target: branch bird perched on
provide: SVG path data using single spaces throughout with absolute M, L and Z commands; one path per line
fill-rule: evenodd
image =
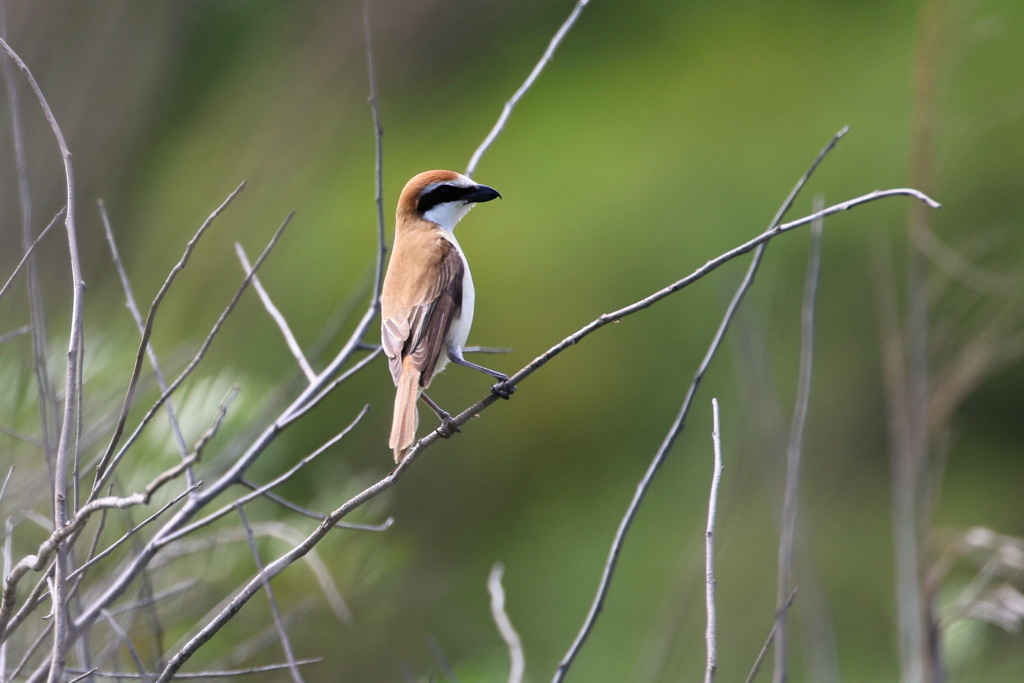
M 397 206 L 395 241 L 381 296 L 382 322 L 382 343 L 397 391 L 389 446 L 393 449 L 395 461 L 400 462 L 414 442 L 418 420 L 416 401 L 420 396 L 438 415 L 446 432 L 458 431 L 450 416 L 423 392 L 450 361 L 478 370 L 498 379 L 491 391 L 506 400 L 515 388 L 507 385 L 508 376 L 463 359 L 462 351 L 469 334 L 474 314 L 475 292 L 467 260 L 453 233 L 455 225 L 475 204 L 501 197 L 497 191 L 452 171 L 434 170 L 414 176 L 403 189 Z

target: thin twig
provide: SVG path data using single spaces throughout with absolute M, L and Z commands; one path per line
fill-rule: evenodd
M 320 521 L 324 519 L 325 515 L 299 505 L 259 486 L 248 480 L 243 478 L 240 484 L 253 491 L 260 490 L 262 497 L 286 509 L 306 517 Z M 370 524 L 339 522 L 335 527 L 340 529 L 357 530 L 373 532 L 383 532 L 392 526 L 394 522 L 394 517 L 389 517 L 379 524 Z
M 21 672 L 28 664 L 44 641 L 50 636 L 53 626 L 53 620 L 49 619 L 36 638 L 26 650 L 21 660 L 11 671 L 7 672 L 8 680 L 17 680 Z
M 790 591 L 793 549 L 795 538 L 800 470 L 801 464 L 803 440 L 809 405 L 813 363 L 815 306 L 820 267 L 823 220 L 817 220 L 812 224 L 810 232 L 810 245 L 801 316 L 802 334 L 796 399 L 787 450 L 786 475 L 781 530 L 778 549 L 778 577 L 776 611 L 777 616 L 773 681 L 777 683 L 785 683 L 788 677 L 788 634 L 786 612 L 781 608 Z M 815 210 L 820 211 L 823 200 L 819 195 L 815 200 Z
M 193 236 L 187 243 L 180 259 L 172 268 L 154 298 L 147 315 L 128 388 L 116 426 L 109 443 L 96 468 L 97 480 L 93 487 L 94 493 L 102 487 L 103 474 L 119 443 L 124 430 L 141 369 L 143 357 L 148 347 L 156 314 L 164 297 L 178 275 L 186 266 L 192 253 L 200 239 L 213 222 L 245 187 L 246 184 L 244 180 L 208 217 Z
M 303 679 L 296 662 L 293 649 L 282 619 L 272 587 L 268 581 L 263 586 L 266 593 L 274 624 L 289 667 L 289 673 L 294 683 L 303 683 Z M 235 507 L 245 531 L 256 568 L 261 572 L 264 566 L 252 529 L 245 513 L 243 505 L 237 503 Z
M 297 420 L 319 404 L 321 400 L 336 388 L 356 374 L 370 363 L 383 351 L 382 347 L 377 347 L 336 378 L 320 388 L 315 394 L 303 403 L 297 401 L 282 413 L 276 424 L 279 429 L 283 429 Z M 320 377 L 322 378 L 328 373 L 324 372 Z
M 309 382 L 313 382 L 316 377 L 316 373 L 310 365 L 283 315 L 273 302 L 256 275 L 252 273 L 252 268 L 242 245 L 236 241 L 235 246 L 236 253 L 247 276 L 252 274 L 252 284 L 267 312 L 276 323 L 289 349 Z
M 219 679 L 223 678 L 249 676 L 253 674 L 279 671 L 289 668 L 289 663 L 281 663 L 240 669 L 198 672 L 178 673 L 175 678 L 181 680 Z M 145 679 L 152 678 L 155 674 L 149 673 L 144 676 L 129 673 L 94 670 L 90 672 L 84 672 L 83 675 L 91 674 L 98 677 L 120 679 Z M 309 658 L 295 661 L 296 665 L 303 666 L 324 662 L 323 658 Z M 78 672 L 69 670 L 73 673 Z
M 31 243 L 14 269 L 8 279 L 0 289 L 0 299 L 4 296 L 23 267 L 30 261 L 36 247 L 63 215 L 65 210 L 61 208 L 50 222 Z
M 48 594 L 47 581 L 52 572 L 52 566 L 45 570 L 36 585 L 26 598 L 25 602 L 21 609 L 11 617 L 4 628 L 0 629 L 0 642 L 6 642 L 9 637 L 18 627 L 45 599 Z M 6 593 L 6 579 L 5 581 L 5 595 Z M 13 594 L 11 598 L 13 608 Z M 7 616 L 3 615 L 5 621 Z
M 117 454 L 110 458 L 110 449 L 105 453 L 99 465 L 106 463 L 105 467 L 97 466 L 97 477 L 94 487 L 94 492 L 107 480 L 132 445 L 163 404 L 184 381 L 199 364 L 228 317 L 232 313 L 241 297 L 248 287 L 255 274 L 276 244 L 293 217 L 295 212 L 290 212 L 275 232 L 253 265 L 253 271 L 243 279 L 231 299 L 214 324 L 193 358 L 144 416 L 137 428 L 123 444 Z
M 128 635 L 107 610 L 103 610 L 101 614 L 107 622 L 117 637 L 128 651 L 138 672 L 140 677 L 144 680 L 148 680 L 152 677 L 147 674 L 145 665 L 140 655 Z
M 778 614 L 776 614 L 771 628 L 765 642 L 762 647 L 746 679 L 745 683 L 752 683 L 756 676 L 773 642 L 778 621 Z M 792 605 L 799 589 L 794 589 L 783 607 L 782 612 L 788 611 Z
M 767 231 L 758 238 L 722 256 L 756 249 L 743 279 L 733 296 L 713 339 L 691 382 L 682 406 L 673 424 L 638 485 L 615 534 L 597 591 L 585 620 L 571 646 L 557 667 L 552 683 L 557 683 L 562 680 L 593 628 L 607 595 L 625 537 L 654 478 L 682 430 L 697 390 L 739 306 L 750 287 L 763 257 L 766 241 L 785 230 L 779 222 L 791 206 L 800 190 L 828 152 L 833 148 L 840 137 L 846 132 L 845 127 L 826 145 L 794 187 L 772 220 Z M 724 262 L 723 256 L 711 261 L 693 275 L 620 311 L 623 316 L 640 310 L 684 286 L 709 270 L 709 265 Z M 604 319 L 608 322 L 619 319 L 622 315 L 612 314 L 601 318 L 584 328 L 582 332 Z M 785 225 L 805 224 L 806 218 Z
M 117 615 L 154 605 L 160 601 L 186 593 L 196 587 L 200 582 L 199 578 L 183 581 L 173 586 L 158 593 L 151 594 L 145 598 L 129 603 L 121 605 L 114 609 L 108 610 L 111 615 Z
M 73 579 L 80 575 L 97 562 L 104 558 L 129 539 L 140 530 L 154 521 L 165 512 L 179 502 L 190 493 L 202 485 L 201 480 L 180 493 L 151 515 L 138 524 L 130 528 L 116 541 L 71 573 L 68 578 Z
M 68 248 L 72 282 L 72 305 L 66 366 L 64 406 L 58 443 L 53 483 L 53 519 L 55 530 L 63 527 L 67 520 L 68 471 L 75 425 L 81 387 L 80 361 L 83 341 L 83 315 L 82 308 L 84 289 L 75 223 L 75 185 L 70 153 L 63 134 L 41 89 L 28 67 L 1 37 L 0 45 L 23 72 L 39 103 L 52 131 L 61 154 L 65 173 L 66 197 L 65 228 L 68 240 Z M 56 592 L 54 596 L 54 639 L 49 679 L 54 683 L 62 678 L 66 647 L 67 615 L 67 586 L 65 577 L 66 563 L 66 549 L 62 545 L 57 548 L 54 582 Z
M 4 521 L 3 566 L 3 575 L 6 577 L 11 570 L 13 562 L 12 547 L 12 539 L 14 527 L 13 521 L 11 517 L 7 517 Z M 0 643 L 0 677 L 5 677 L 7 670 L 7 639 L 3 639 Z M 0 489 L 0 500 L 14 469 L 12 465 L 6 478 L 2 489 Z
M 268 491 L 285 482 L 335 444 L 350 433 L 369 411 L 369 406 L 364 406 L 352 422 L 317 449 L 299 461 L 285 472 L 264 485 L 254 489 L 249 493 L 190 524 L 181 528 L 161 539 L 161 545 L 169 544 L 210 524 L 234 510 L 235 506 L 245 504 L 263 495 Z
M 168 681 L 182 665 L 236 614 L 265 582 L 307 553 L 345 516 L 394 485 L 423 452 L 441 436 L 436 429 L 418 441 L 398 466 L 389 474 L 351 498 L 330 514 L 304 541 L 270 563 L 241 589 L 223 610 L 200 630 L 168 662 L 159 680 Z M 148 545 L 146 550 L 80 617 L 76 625 L 92 617 L 91 610 L 120 594 L 137 573 L 180 527 L 175 525 L 192 515 L 207 498 L 218 494 L 231 483 L 235 482 L 278 432 L 272 424 L 223 476 L 194 500 Z M 709 262 L 694 274 L 647 298 L 612 315 L 604 315 L 564 340 L 514 375 L 510 382 L 515 383 L 536 371 L 551 358 L 589 334 L 612 321 L 643 309 L 693 282 L 732 258 L 753 250 L 777 235 L 808 223 L 819 216 L 815 215 L 774 227 L 757 238 Z M 753 269 L 748 274 L 733 300 L 712 345 L 691 385 L 690 393 L 677 421 L 678 428 L 688 410 L 693 395 L 729 322 L 753 277 Z M 828 208 L 819 213 L 825 215 L 848 209 L 863 203 L 894 195 L 910 195 L 934 205 L 933 201 L 912 188 L 874 192 Z M 330 375 L 342 357 L 356 348 L 375 311 L 371 306 L 357 327 L 360 336 L 353 335 L 344 349 L 321 376 Z M 452 419 L 460 426 L 498 399 L 492 393 Z M 282 414 L 284 421 L 295 411 L 307 408 L 309 399 L 324 386 L 313 383 Z M 670 433 L 642 485 L 645 491 L 654 472 L 660 465 L 679 432 Z M 636 499 L 624 521 L 627 528 L 638 503 Z M 617 545 L 612 552 L 617 556 Z
M 173 535 L 212 500 L 219 496 L 229 487 L 239 482 L 244 474 L 290 422 L 291 416 L 309 409 L 314 403 L 314 397 L 323 397 L 320 393 L 340 369 L 362 345 L 362 340 L 378 316 L 378 306 L 376 300 L 369 305 L 344 346 L 318 377 L 317 382 L 309 385 L 282 412 L 275 422 L 268 426 L 218 479 L 209 484 L 158 531 L 154 537 L 89 605 L 85 606 L 75 622 L 71 637 L 79 637 L 85 626 L 97 618 L 99 610 L 110 604 L 120 596 L 166 544 L 166 538 Z M 359 497 L 353 508 L 347 508 L 332 521 L 326 520 L 332 526 L 350 511 L 375 495 L 368 498 Z
M 373 296 L 373 306 L 378 306 L 382 286 L 384 262 L 387 251 L 385 236 L 385 223 L 383 199 L 383 140 L 384 130 L 382 126 L 377 91 L 377 84 L 369 10 L 370 4 L 369 0 L 364 0 L 363 5 L 364 33 L 369 85 L 370 90 L 369 101 L 373 117 L 375 148 L 375 201 L 377 213 L 378 245 L 375 266 Z
M 50 375 L 48 355 L 50 341 L 47 334 L 43 298 L 34 256 L 30 256 L 27 265 L 27 283 L 30 323 L 32 335 L 33 369 L 35 375 L 40 422 L 41 442 L 46 463 L 52 479 L 53 455 L 52 445 L 55 438 L 56 426 L 52 421 L 56 408 L 56 398 Z M 18 194 L 21 213 L 21 245 L 24 252 L 29 254 L 33 242 L 32 233 L 32 206 L 27 159 L 24 142 L 16 76 L 10 60 L 4 59 L 2 63 L 9 104 L 10 121 L 18 184 Z M 6 21 L 3 28 L 3 37 L 6 38 Z
M 713 683 L 717 669 L 717 654 L 716 631 L 717 620 L 715 604 L 715 595 L 716 583 L 714 571 L 714 532 L 718 493 L 723 466 L 722 461 L 719 410 L 718 399 L 712 398 L 713 414 L 713 429 L 712 433 L 714 452 L 714 468 L 710 492 L 706 533 L 706 559 L 705 566 L 707 623 L 706 632 L 706 656 L 705 683 Z
M 0 336 L 0 344 L 28 333 L 32 331 L 31 325 L 24 325 L 1 335 Z M 23 434 L 15 438 L 33 443 L 39 444 L 39 439 L 25 439 Z M 12 435 L 18 433 L 15 431 L 8 428 L 0 428 L 0 431 Z
M 0 641 L 6 636 L 7 619 L 13 609 L 17 584 L 28 571 L 40 571 L 49 561 L 51 556 L 60 549 L 66 539 L 81 530 L 95 512 L 107 509 L 123 509 L 147 503 L 153 494 L 164 484 L 172 479 L 175 472 L 180 475 L 184 463 L 182 463 L 162 474 L 149 484 L 144 492 L 138 493 L 123 497 L 110 496 L 92 500 L 77 511 L 74 517 L 61 527 L 53 531 L 49 537 L 40 545 L 35 554 L 25 556 L 14 567 L 6 577 L 0 614 Z
M 132 287 L 118 249 L 107 211 L 101 198 L 97 203 L 111 255 L 121 283 L 127 306 L 140 334 L 145 337 L 146 324 L 137 305 Z M 172 403 L 169 399 L 166 404 L 166 409 L 169 423 L 180 454 L 183 459 L 188 458 L 188 448 Z M 147 341 L 145 345 L 146 353 L 156 378 L 159 389 L 164 393 L 167 389 L 167 382 L 152 344 Z M 191 466 L 186 473 L 187 481 L 190 487 L 196 482 Z
M 508 683 L 521 683 L 525 672 L 525 661 L 521 639 L 512 624 L 505 609 L 505 593 L 501 582 L 504 570 L 503 565 L 499 562 L 493 566 L 488 579 L 487 585 L 491 598 L 491 609 L 492 617 L 508 649 L 511 663 Z
M 472 156 L 465 173 L 466 177 L 472 177 L 480 160 L 502 131 L 515 106 L 532 86 L 554 54 L 562 41 L 571 29 L 590 0 L 578 0 L 572 11 L 552 38 L 543 54 L 521 86 L 505 104 L 498 119 L 490 132 Z

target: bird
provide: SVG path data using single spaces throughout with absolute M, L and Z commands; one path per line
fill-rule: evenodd
M 396 463 L 400 463 L 414 442 L 418 424 L 417 401 L 421 397 L 442 420 L 442 433 L 460 431 L 450 416 L 423 392 L 450 361 L 482 372 L 498 380 L 491 390 L 506 400 L 515 388 L 507 384 L 509 376 L 466 360 L 462 353 L 474 319 L 475 291 L 466 257 L 453 232 L 456 225 L 476 204 L 491 201 L 502 196 L 495 190 L 454 171 L 433 170 L 414 175 L 401 192 L 396 211 L 395 239 L 380 298 L 382 345 L 396 389 L 392 427 L 389 441 Z

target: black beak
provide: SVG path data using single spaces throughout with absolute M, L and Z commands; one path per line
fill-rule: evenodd
M 477 185 L 463 197 L 463 201 L 470 203 L 480 203 L 490 201 L 496 198 L 501 198 L 501 194 L 489 186 L 483 185 Z

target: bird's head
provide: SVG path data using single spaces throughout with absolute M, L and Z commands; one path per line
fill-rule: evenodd
M 421 218 L 437 225 L 443 229 L 451 231 L 463 216 L 477 203 L 490 201 L 501 196 L 497 191 L 490 187 L 476 183 L 468 177 L 452 171 L 434 170 L 418 174 L 407 183 L 401 194 L 398 205 L 397 214 L 400 224 L 403 218 Z

